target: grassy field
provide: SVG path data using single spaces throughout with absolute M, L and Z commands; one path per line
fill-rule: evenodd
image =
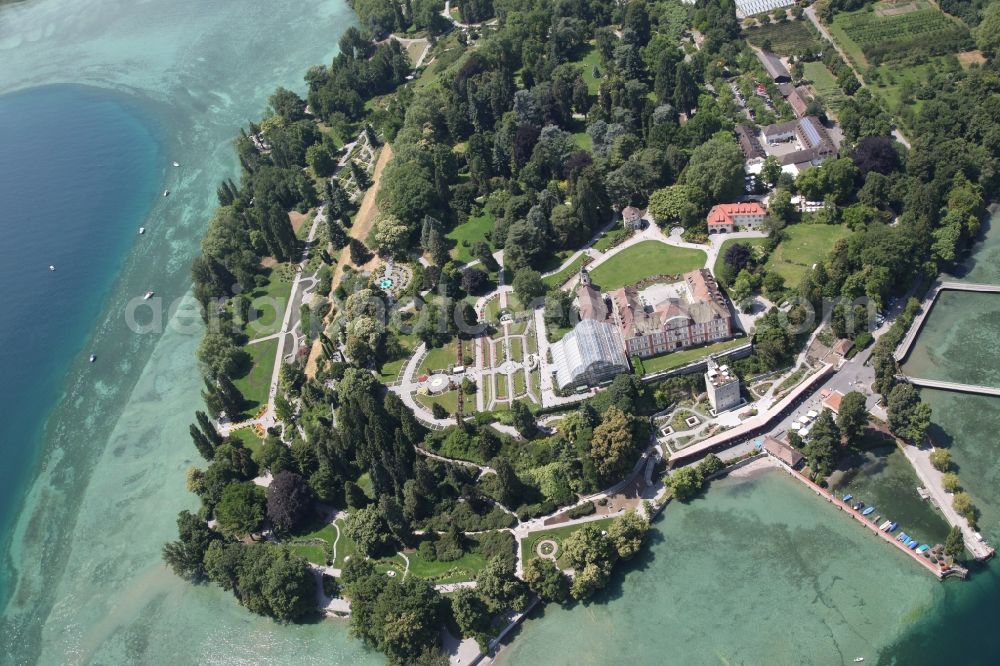
M 709 345 L 665 354 L 647 359 L 643 359 L 642 364 L 647 374 L 680 367 L 701 359 L 710 354 L 715 354 L 741 345 L 747 342 L 746 336 Z
M 294 535 L 287 543 L 289 550 L 318 565 L 325 565 L 332 554 L 333 546 L 337 539 L 337 530 L 330 524 L 317 519 L 313 524 L 309 525 L 299 533 Z
M 445 236 L 457 244 L 451 251 L 451 256 L 460 262 L 468 263 L 474 259 L 471 254 L 471 246 L 478 241 L 486 241 L 488 234 L 494 226 L 495 222 L 492 215 L 485 213 L 475 217 L 471 217 L 463 224 L 456 227 Z
M 267 400 L 279 340 L 276 338 L 251 345 L 245 345 L 244 350 L 250 355 L 252 364 L 250 370 L 244 377 L 234 378 L 233 382 L 248 402 L 244 412 L 253 414 L 259 406 L 264 404 Z
M 801 20 L 774 23 L 749 29 L 744 32 L 746 38 L 752 45 L 762 48 L 765 42 L 769 40 L 771 44 L 771 51 L 782 56 L 800 55 L 804 48 L 808 48 L 815 52 L 821 52 L 823 48 L 823 41 L 809 20 L 805 18 Z
M 597 95 L 600 85 L 600 79 L 593 77 L 593 69 L 596 65 L 603 75 L 603 72 L 600 63 L 600 56 L 596 47 L 592 45 L 583 53 L 582 57 L 572 63 L 580 66 L 583 71 L 583 78 L 587 85 L 590 95 Z
M 804 78 L 812 82 L 812 88 L 814 93 L 823 99 L 828 108 L 835 109 L 846 97 L 828 68 L 820 61 L 804 63 Z
M 675 247 L 651 240 L 641 242 L 624 250 L 602 264 L 591 272 L 592 280 L 604 290 L 616 289 L 626 285 L 633 284 L 651 275 L 671 275 L 687 272 L 704 266 L 706 255 L 703 251 Z
M 245 333 L 251 339 L 272 335 L 280 329 L 290 294 L 292 281 L 282 266 L 275 266 L 268 274 L 269 281 L 266 286 L 254 290 L 251 294 L 251 311 L 250 320 L 245 327 Z
M 440 404 L 449 414 L 454 415 L 458 407 L 458 390 L 452 390 L 433 396 L 416 394 L 415 399 L 426 408 L 431 409 L 433 404 Z M 471 404 L 474 408 L 475 402 L 475 394 L 466 395 L 466 410 Z
M 557 288 L 577 273 L 578 273 L 586 258 L 586 255 L 580 254 L 570 265 L 556 273 L 543 278 L 543 283 L 550 288 Z
M 525 563 L 538 557 L 537 546 L 540 542 L 547 540 L 555 541 L 560 549 L 564 540 L 586 524 L 594 525 L 605 530 L 615 518 L 605 518 L 583 523 L 534 532 L 521 541 L 522 545 L 522 551 Z M 562 554 L 558 550 L 557 556 Z
M 485 558 L 479 552 L 470 552 L 455 560 L 447 562 L 424 559 L 416 549 L 412 551 L 405 551 L 405 555 L 409 560 L 409 574 L 419 578 L 431 580 L 436 584 L 441 584 L 474 580 L 477 574 L 486 564 Z
M 428 351 L 417 371 L 417 375 L 429 374 L 432 369 L 445 369 L 457 364 L 457 350 L 458 340 L 452 340 L 440 348 L 433 348 Z
M 725 241 L 720 248 L 716 261 L 713 267 L 713 274 L 717 280 L 724 263 L 725 254 L 729 247 L 737 243 L 747 245 L 752 248 L 757 247 L 764 246 L 768 243 L 766 238 L 749 238 L 745 239 L 729 239 Z
M 787 227 L 784 231 L 787 236 L 771 254 L 765 266 L 765 270 L 777 272 L 782 277 L 789 288 L 795 288 L 805 273 L 814 264 L 825 258 L 838 240 L 846 237 L 851 231 L 844 225 L 797 224 Z
M 252 427 L 246 427 L 231 432 L 229 437 L 239 441 L 247 448 L 251 450 L 251 452 L 256 454 L 262 450 L 263 441 L 256 433 Z
M 336 544 L 336 550 L 333 567 L 342 568 L 347 558 L 353 556 L 357 551 L 357 546 L 346 534 L 343 518 L 335 521 L 340 530 L 340 537 Z

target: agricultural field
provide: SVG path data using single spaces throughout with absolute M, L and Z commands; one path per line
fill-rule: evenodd
M 704 266 L 706 255 L 702 251 L 672 246 L 653 240 L 640 242 L 620 252 L 596 268 L 591 273 L 592 280 L 604 290 L 616 289 L 627 285 L 636 283 L 647 277 L 655 275 L 674 275 L 694 270 Z
M 834 110 L 847 98 L 827 67 L 820 61 L 804 63 L 804 78 L 812 82 L 811 86 L 814 93 L 823 100 L 828 110 Z
M 818 53 L 824 49 L 824 42 L 809 20 L 804 19 L 755 27 L 744 31 L 745 38 L 754 46 L 765 49 L 766 42 L 770 42 L 770 51 L 782 56 L 796 56 L 806 51 Z
M 881 2 L 857 11 L 837 14 L 829 27 L 834 37 L 859 68 L 864 70 L 888 62 L 912 60 L 916 56 L 932 56 L 953 53 L 971 48 L 973 44 L 968 29 L 958 20 L 948 16 L 924 0 L 913 0 L 901 5 Z
M 847 236 L 851 231 L 843 225 L 805 224 L 789 225 L 784 231 L 787 237 L 781 242 L 771 254 L 765 266 L 765 270 L 775 272 L 783 278 L 787 287 L 795 288 L 812 265 L 824 259 L 837 241 Z

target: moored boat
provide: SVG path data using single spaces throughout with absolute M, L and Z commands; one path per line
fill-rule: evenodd
M 879 525 L 879 530 L 882 531 L 887 531 L 888 528 L 891 523 L 889 522 L 891 521 L 886 521 Z
M 912 540 L 908 546 L 909 550 L 915 550 L 919 544 L 916 540 Z
M 852 508 L 857 511 L 858 511 L 864 508 L 865 504 L 861 501 L 860 501 L 855 504 L 854 504 Z
M 849 494 L 843 496 L 842 501 L 845 502 L 849 502 L 853 499 L 853 495 Z
M 917 550 L 918 553 L 922 553 L 931 548 L 928 544 L 924 544 L 918 547 Z
M 153 291 L 147 291 L 143 298 L 146 300 L 152 298 L 155 292 Z
M 97 357 L 96 356 L 95 354 L 91 354 L 89 357 L 89 362 L 93 363 L 94 362 L 95 362 Z
M 892 522 L 889 526 L 888 528 L 888 532 L 892 533 L 893 532 L 897 529 L 898 525 L 896 522 Z
M 144 234 L 145 230 L 145 228 L 143 227 L 139 227 L 138 232 L 139 236 L 140 235 Z
M 863 516 L 867 516 L 871 514 L 875 511 L 875 507 L 869 507 L 863 510 L 862 513 Z
M 897 541 L 903 542 L 903 541 L 908 539 L 909 538 L 906 534 L 905 532 L 901 532 L 896 538 Z
M 169 189 L 165 190 L 164 189 L 163 196 L 166 197 L 170 194 L 170 193 Z

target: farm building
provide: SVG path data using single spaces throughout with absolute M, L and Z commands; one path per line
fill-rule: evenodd
M 762 50 L 756 50 L 757 56 L 764 68 L 775 83 L 787 83 L 791 81 L 791 77 L 790 73 L 778 56 L 773 53 Z

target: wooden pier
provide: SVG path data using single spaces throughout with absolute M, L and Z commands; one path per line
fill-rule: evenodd
M 942 560 L 937 564 L 932 563 L 929 559 L 904 546 L 901 542 L 897 541 L 894 535 L 879 530 L 877 525 L 867 519 L 849 505 L 773 456 L 774 463 L 818 495 L 828 501 L 839 510 L 844 512 L 851 518 L 861 524 L 882 540 L 898 549 L 914 560 L 929 572 L 941 580 L 948 576 L 957 576 L 963 578 L 967 577 L 967 570 L 957 565 L 946 565 Z

